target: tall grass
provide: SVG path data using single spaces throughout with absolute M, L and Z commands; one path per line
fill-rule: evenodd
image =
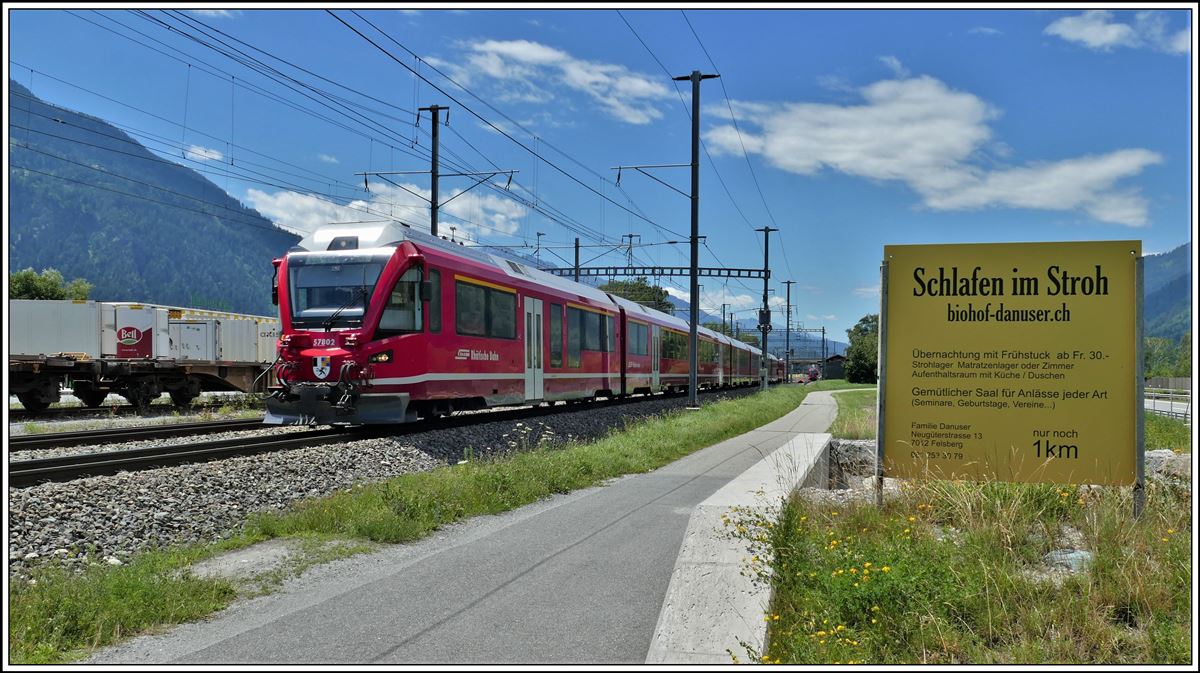
M 1162 449 L 1169 449 L 1179 452 L 1191 453 L 1191 427 L 1182 421 L 1146 411 L 1145 416 L 1145 446 L 1147 450 Z
M 1190 493 L 1151 485 L 1143 520 L 1132 521 L 1129 491 L 1105 489 L 1080 497 L 1074 489 L 1038 484 L 927 482 L 914 484 L 881 510 L 864 503 L 829 508 L 798 500 L 789 503 L 772 535 L 775 589 L 767 660 L 792 663 L 955 664 L 1176 664 L 1190 661 Z M 1049 574 L 1038 564 L 1046 553 L 1067 543 L 1061 537 L 1063 524 L 1077 529 L 1094 558 L 1088 570 L 1071 576 Z
M 877 432 L 877 393 L 873 390 L 858 391 L 842 392 L 834 396 L 838 405 L 838 414 L 829 431 L 835 438 L 846 439 L 873 439 Z

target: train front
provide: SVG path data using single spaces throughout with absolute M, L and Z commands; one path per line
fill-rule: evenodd
M 395 225 L 351 228 L 338 224 L 317 230 L 276 263 L 274 295 L 280 309 L 281 335 L 275 369 L 278 385 L 273 387 L 267 401 L 266 424 L 382 424 L 415 421 L 407 392 L 379 390 L 373 383 L 379 368 L 387 368 L 395 360 L 394 349 L 382 347 L 375 339 L 380 315 L 389 302 L 419 304 L 420 279 L 408 283 L 405 272 L 420 256 Z M 389 294 L 383 287 L 397 288 Z

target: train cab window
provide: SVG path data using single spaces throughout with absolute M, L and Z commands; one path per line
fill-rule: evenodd
M 431 295 L 429 303 L 429 331 L 433 333 L 439 333 L 441 328 L 442 312 L 441 290 L 440 281 L 440 272 L 437 270 L 432 270 L 428 273 L 431 286 Z
M 382 314 L 377 332 L 377 337 L 390 336 L 407 333 L 420 332 L 423 326 L 422 311 L 422 303 L 419 297 L 419 289 L 423 274 L 421 267 L 414 267 L 407 270 L 396 283 L 389 296 L 389 300 Z
M 584 316 L 584 311 L 574 308 L 569 307 L 567 312 L 568 324 L 568 367 L 577 368 L 581 366 L 581 353 L 583 341 Z
M 457 333 L 462 335 L 485 336 L 487 332 L 486 327 L 485 302 L 486 288 L 468 283 L 457 282 L 456 287 L 456 325 Z
M 550 367 L 562 367 L 563 353 L 562 310 L 562 306 L 557 304 L 550 304 Z

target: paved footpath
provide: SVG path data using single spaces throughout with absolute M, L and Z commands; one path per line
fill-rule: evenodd
M 172 664 L 295 663 L 394 664 L 433 662 L 482 663 L 644 663 L 692 508 L 797 433 L 826 431 L 836 414 L 836 402 L 828 392 L 812 392 L 796 410 L 759 429 L 702 450 L 650 473 L 622 477 L 602 486 L 555 497 L 502 515 L 477 517 L 444 529 L 428 539 L 316 567 L 271 595 L 240 602 L 206 622 L 179 626 L 167 634 L 143 637 L 97 654 L 86 663 Z

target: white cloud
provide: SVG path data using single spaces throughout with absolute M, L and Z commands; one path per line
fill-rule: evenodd
M 826 321 L 833 321 L 837 320 L 837 316 L 834 314 L 817 315 L 811 314 L 806 314 L 806 320 L 817 322 Z
M 979 34 L 988 35 L 990 36 L 1003 34 L 1000 30 L 990 27 L 980 26 L 968 30 L 968 34 Z
M 185 156 L 189 159 L 196 161 L 221 161 L 224 157 L 223 153 L 217 150 L 197 145 L 191 145 L 185 151 Z
M 421 14 L 421 10 L 400 9 L 402 10 L 396 10 L 400 13 L 407 16 L 417 16 Z
M 451 75 L 464 84 L 478 82 L 481 77 L 488 78 L 500 88 L 496 96 L 502 101 L 546 104 L 565 94 L 583 93 L 606 114 L 626 123 L 646 124 L 663 116 L 656 104 L 669 99 L 673 94 L 669 86 L 658 77 L 637 73 L 621 65 L 579 59 L 560 49 L 528 40 L 487 40 L 465 45 L 469 51 L 464 64 L 452 68 Z M 440 68 L 446 62 L 436 59 L 426 59 Z
M 1000 115 L 996 109 L 973 94 L 954 90 L 930 76 L 876 82 L 860 89 L 862 104 L 781 103 L 770 106 L 744 102 L 733 102 L 747 152 L 759 153 L 772 165 L 795 174 L 812 175 L 824 169 L 878 181 L 901 181 L 914 190 L 929 209 L 948 210 L 1007 207 L 1059 210 L 1081 210 L 1102 221 L 1140 227 L 1147 223 L 1147 204 L 1135 188 L 1119 188 L 1117 183 L 1162 160 L 1159 155 L 1144 149 L 1126 149 L 1098 155 L 1012 167 L 1001 165 L 989 171 L 982 164 L 994 165 L 1005 156 L 993 157 L 986 152 L 1007 147 L 995 141 L 988 123 Z M 705 132 L 705 139 L 716 152 L 740 155 L 742 146 L 732 125 L 720 125 Z M 729 118 L 717 109 L 713 115 Z
M 233 18 L 241 15 L 241 10 L 210 9 L 204 9 L 202 10 L 185 10 L 190 13 L 211 18 Z
M 1116 21 L 1112 12 L 1104 10 L 1091 10 L 1078 15 L 1059 18 L 1047 26 L 1043 32 L 1096 50 L 1109 51 L 1116 47 L 1147 47 L 1172 54 L 1187 54 L 1190 50 L 1190 29 L 1186 28 L 1172 35 L 1168 34 L 1166 14 L 1156 11 L 1141 11 L 1135 15 L 1133 24 Z
M 995 171 L 989 174 L 975 175 L 955 189 L 927 195 L 926 204 L 935 209 L 971 209 L 989 206 L 999 206 L 1051 210 L 1083 210 L 1101 221 L 1142 227 L 1147 223 L 1146 202 L 1134 189 L 1117 190 L 1114 183 L 1123 177 L 1139 174 L 1145 167 L 1162 162 L 1161 155 L 1142 149 L 1131 149 L 1055 162 Z
M 327 154 L 321 153 L 316 156 L 321 161 L 327 163 L 335 164 L 339 164 L 340 162 L 337 157 Z
M 1116 46 L 1134 46 L 1137 40 L 1135 32 L 1132 27 L 1126 24 L 1111 22 L 1112 13 L 1105 10 L 1091 10 L 1079 15 L 1060 18 L 1048 25 L 1043 32 L 1050 35 L 1055 35 L 1069 41 L 1081 43 L 1093 49 L 1108 50 Z
M 855 288 L 851 292 L 857 296 L 868 298 L 877 298 L 881 296 L 881 288 L 877 285 L 872 286 L 867 286 Z
M 895 56 L 886 55 L 878 58 L 898 79 L 904 79 L 908 77 L 910 73 Z
M 370 198 L 353 200 L 345 205 L 336 204 L 310 195 L 287 190 L 270 193 L 251 188 L 246 192 L 246 201 L 258 211 L 278 224 L 292 230 L 307 233 L 330 222 L 349 221 L 392 217 L 427 231 L 429 226 L 429 190 L 410 184 L 403 186 L 421 195 L 423 199 L 392 185 L 372 184 Z M 513 201 L 479 189 L 459 196 L 442 207 L 438 234 L 450 235 L 449 226 L 457 227 L 455 234 L 458 239 L 477 240 L 480 236 L 493 237 L 498 233 L 513 234 L 519 229 L 521 218 L 528 214 L 527 209 Z M 462 190 L 443 190 L 440 195 L 444 201 L 456 196 Z

